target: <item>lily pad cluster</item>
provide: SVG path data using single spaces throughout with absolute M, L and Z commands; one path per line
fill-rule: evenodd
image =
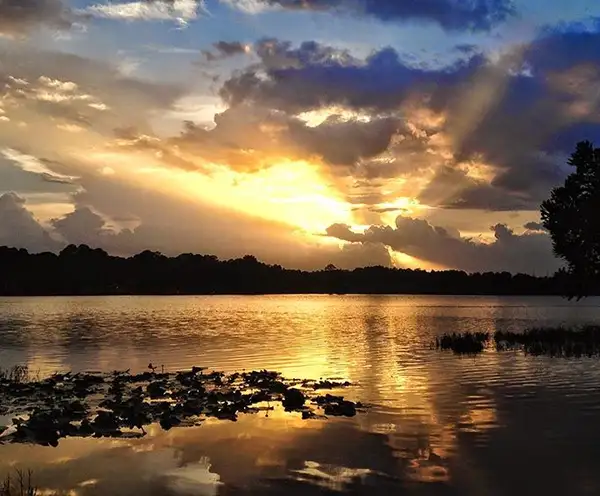
M 26 442 L 57 447 L 59 439 L 68 436 L 93 437 L 140 437 L 146 434 L 144 427 L 157 422 L 165 430 L 178 427 L 198 425 L 208 417 L 236 421 L 239 414 L 271 410 L 280 403 L 287 412 L 299 412 L 304 419 L 332 416 L 353 417 L 363 405 L 329 394 L 321 395 L 317 391 L 328 389 L 339 389 L 349 386 L 349 382 L 286 379 L 277 372 L 265 370 L 227 374 L 215 371 L 207 373 L 205 368 L 194 367 L 190 370 L 173 373 L 158 373 L 154 371 L 137 374 L 116 371 L 108 374 L 96 373 L 76 373 L 56 374 L 39 381 L 23 382 L 4 377 L 0 379 L 0 415 L 13 416 L 12 425 L 0 429 L 0 442 Z

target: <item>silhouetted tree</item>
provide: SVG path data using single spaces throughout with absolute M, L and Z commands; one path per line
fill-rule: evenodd
M 471 274 L 460 271 L 431 271 L 389 268 L 380 266 L 343 270 L 330 266 L 322 270 L 311 272 L 284 268 L 278 265 L 268 265 L 249 255 L 238 259 L 222 261 L 212 255 L 183 254 L 176 257 L 169 257 L 155 251 L 146 251 L 128 258 L 113 256 L 100 249 L 93 249 L 85 245 L 69 245 L 58 255 L 51 253 L 29 254 L 26 250 L 0 247 L 0 295 L 71 295 L 128 294 L 256 294 L 329 293 L 408 294 L 560 294 L 568 282 L 563 271 L 552 277 L 534 277 L 529 275 L 491 272 Z
M 567 296 L 580 298 L 595 290 L 600 274 L 600 150 L 587 140 L 577 144 L 576 150 L 571 156 L 568 162 L 576 170 L 566 178 L 564 185 L 553 189 L 550 198 L 542 203 L 541 208 L 542 223 L 550 233 L 555 254 L 567 262 L 567 270 L 573 284 L 566 288 Z

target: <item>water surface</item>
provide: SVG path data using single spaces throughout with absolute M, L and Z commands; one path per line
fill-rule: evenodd
M 150 361 L 170 371 L 200 365 L 227 371 L 263 368 L 278 370 L 290 377 L 314 378 L 339 377 L 356 384 L 344 394 L 372 405 L 368 413 L 349 420 L 303 421 L 295 414 L 276 412 L 242 417 L 237 423 L 211 421 L 200 427 L 163 432 L 156 427 L 142 440 L 66 439 L 56 449 L 21 445 L 0 445 L 0 473 L 12 467 L 32 467 L 38 484 L 43 490 L 85 495 L 108 494 L 407 494 L 600 494 L 600 421 L 600 361 L 596 359 L 556 359 L 490 351 L 472 359 L 431 350 L 432 338 L 444 332 L 518 330 L 534 325 L 597 323 L 600 319 L 600 299 L 571 303 L 559 298 L 533 297 L 370 296 L 214 296 L 210 297 L 136 297 L 12 298 L 0 300 L 0 365 L 25 364 L 42 375 L 63 370 L 144 370 Z

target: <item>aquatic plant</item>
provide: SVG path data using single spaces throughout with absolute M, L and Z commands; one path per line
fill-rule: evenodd
M 489 333 L 478 332 L 474 333 L 466 332 L 464 333 L 457 333 L 445 334 L 435 339 L 435 348 L 443 350 L 451 350 L 455 353 L 460 354 L 476 354 L 481 352 L 485 349 L 485 344 L 489 339 Z
M 16 365 L 8 369 L 0 368 L 0 381 L 9 381 L 15 383 L 24 383 L 29 382 L 35 378 L 30 372 L 28 365 Z
M 519 349 L 530 355 L 544 355 L 556 357 L 567 357 L 600 356 L 600 326 L 587 325 L 581 328 L 549 327 L 532 328 L 521 332 L 497 331 L 494 336 L 497 350 L 501 351 Z
M 558 357 L 585 357 L 600 356 L 600 326 L 587 325 L 581 328 L 551 327 L 542 327 L 527 329 L 521 332 L 505 331 L 498 331 L 493 335 L 496 351 L 522 350 L 527 355 Z M 458 354 L 475 354 L 483 351 L 490 337 L 488 333 L 479 332 L 475 333 L 466 332 L 460 333 L 445 334 L 435 339 L 434 345 L 436 349 L 445 350 L 451 350 Z
M 15 416 L 12 425 L 0 429 L 0 442 L 26 442 L 49 446 L 57 446 L 60 438 L 69 436 L 120 437 L 141 437 L 147 433 L 143 427 L 156 422 L 165 430 L 180 426 L 198 425 L 208 417 L 235 422 L 240 414 L 271 410 L 279 403 L 287 412 L 299 412 L 304 419 L 319 418 L 326 416 L 354 416 L 362 405 L 346 400 L 342 396 L 320 395 L 316 391 L 326 389 L 339 389 L 349 386 L 349 382 L 298 380 L 288 380 L 276 372 L 266 370 L 227 374 L 216 371 L 207 373 L 205 368 L 195 367 L 190 370 L 173 373 L 157 372 L 151 367 L 151 371 L 137 374 L 117 371 L 108 374 L 90 373 L 75 373 L 55 374 L 42 380 L 25 382 L 20 375 L 7 377 L 0 381 L 0 410 L 3 415 L 11 414 Z
M 0 484 L 0 496 L 37 496 L 38 492 L 32 483 L 32 473 L 30 469 L 26 472 L 17 469 L 13 478 L 11 474 L 7 474 L 3 481 Z

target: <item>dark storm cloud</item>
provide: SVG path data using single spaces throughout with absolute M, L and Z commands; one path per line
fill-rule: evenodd
M 26 34 L 36 27 L 44 26 L 53 29 L 57 29 L 61 30 L 70 28 L 74 20 L 74 15 L 62 0 L 2 0 L 0 3 L 0 35 L 15 37 L 20 37 Z
M 449 267 L 472 272 L 481 271 L 503 271 L 544 274 L 553 272 L 561 265 L 553 256 L 550 238 L 545 233 L 535 232 L 528 232 L 522 235 L 517 235 L 503 223 L 491 227 L 495 241 L 486 244 L 474 241 L 442 227 L 432 225 L 424 220 L 398 216 L 395 227 L 383 226 L 372 226 L 363 233 L 353 233 L 349 227 L 342 224 L 332 225 L 327 231 L 328 235 L 345 241 L 359 243 L 381 243 L 395 250 L 429 262 Z
M 278 6 L 288 9 L 320 11 L 330 11 L 336 13 L 347 13 L 352 15 L 369 17 L 386 22 L 399 22 L 410 21 L 433 22 L 448 30 L 462 30 L 485 31 L 513 16 L 515 11 L 511 1 L 507 0 L 395 0 L 260 0 L 265 4 Z

